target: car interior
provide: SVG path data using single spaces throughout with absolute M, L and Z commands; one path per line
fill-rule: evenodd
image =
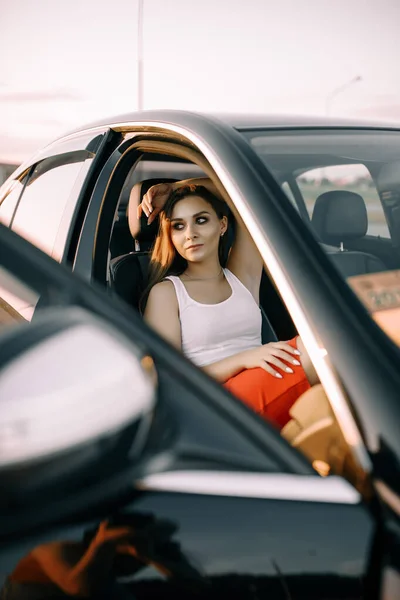
M 242 133 L 273 174 L 305 223 L 309 226 L 325 251 L 345 278 L 383 270 L 398 269 L 400 265 L 400 255 L 399 251 L 400 231 L 398 216 L 400 208 L 400 165 L 398 153 L 398 140 L 396 132 L 384 130 L 349 129 L 331 129 L 323 130 L 310 128 L 302 130 L 246 131 Z M 362 253 L 343 258 L 351 252 Z
M 348 189 L 343 184 L 335 189 L 323 192 L 316 197 L 311 216 L 304 216 L 304 210 L 300 211 L 300 206 L 296 205 L 304 221 L 310 228 L 324 250 L 340 272 L 344 278 L 382 271 L 399 266 L 399 261 L 395 259 L 394 246 L 390 238 L 379 235 L 372 235 L 368 233 L 370 219 L 367 212 L 367 205 L 361 193 Z M 384 209 L 381 204 L 380 209 L 383 217 Z M 386 224 L 381 229 L 388 229 Z
M 156 161 L 153 155 L 149 161 L 144 157 L 137 166 L 133 168 L 126 179 L 119 198 L 117 213 L 110 241 L 109 282 L 110 289 L 130 305 L 138 309 L 141 295 L 146 283 L 151 249 L 157 234 L 157 221 L 148 226 L 146 218 L 142 216 L 139 231 L 133 231 L 129 217 L 130 211 L 135 211 L 148 189 L 158 183 L 174 181 L 196 177 L 207 177 L 206 173 L 193 163 L 165 161 L 166 156 Z M 296 329 L 275 287 L 264 271 L 260 288 L 260 303 L 263 321 L 262 336 L 264 343 L 281 339 L 289 339 L 296 334 Z M 229 227 L 230 243 L 233 241 L 233 227 Z M 132 195 L 133 204 L 129 200 L 132 188 L 134 191 Z M 264 309 L 268 305 L 268 316 Z
M 362 195 L 343 185 L 318 194 L 310 215 L 296 178 L 315 166 L 314 157 L 310 157 L 309 166 L 275 173 L 282 187 L 337 268 L 345 278 L 400 267 L 400 261 L 393 252 L 388 252 L 388 247 L 395 243 L 390 239 L 368 234 L 369 220 L 366 204 Z M 182 159 L 153 153 L 143 155 L 128 174 L 121 191 L 109 246 L 109 259 L 108 286 L 110 291 L 138 310 L 141 294 L 146 284 L 151 248 L 157 234 L 157 221 L 148 226 L 146 217 L 142 217 L 139 230 L 134 230 L 130 216 L 137 208 L 148 189 L 154 184 L 208 175 L 195 163 Z M 281 432 L 290 444 L 305 454 L 317 471 L 324 475 L 331 473 L 343 475 L 359 489 L 365 491 L 366 481 L 342 435 L 341 431 L 322 386 L 318 384 L 300 397 L 291 410 L 292 419 Z M 263 318 L 262 339 L 264 343 L 281 339 L 290 339 L 296 335 L 296 329 L 280 295 L 264 270 L 260 288 L 260 304 Z M 384 172 L 380 180 L 379 196 L 381 200 L 390 174 Z

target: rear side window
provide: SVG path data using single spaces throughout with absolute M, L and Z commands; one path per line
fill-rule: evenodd
M 34 312 L 39 298 L 39 294 L 17 278 L 0 264 L 0 334 L 3 327 L 12 325 L 20 322 L 31 321 Z
M 47 158 L 38 163 L 30 176 L 17 207 L 16 213 L 11 223 L 12 229 L 36 246 L 57 260 L 61 260 L 63 244 L 58 244 L 60 251 L 55 248 L 56 241 L 61 235 L 65 244 L 73 213 L 75 209 L 83 183 L 91 163 L 94 154 L 84 150 Z M 64 219 L 66 212 L 70 218 Z
M 5 226 L 9 226 L 11 221 L 19 199 L 23 189 L 23 181 L 15 180 L 5 195 L 0 201 L 0 223 L 4 224 Z

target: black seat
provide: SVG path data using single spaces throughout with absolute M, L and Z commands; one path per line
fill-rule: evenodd
M 150 257 L 150 252 L 146 251 L 136 251 L 115 258 L 110 261 L 110 286 L 112 293 L 116 294 L 128 304 L 138 310 L 141 296 L 146 286 L 148 269 Z
M 148 269 L 150 257 L 150 251 L 158 231 L 158 222 L 157 218 L 149 227 L 145 215 L 140 220 L 140 230 L 134 229 L 135 220 L 129 219 L 129 215 L 133 214 L 144 195 L 153 184 L 174 181 L 170 179 L 150 179 L 135 185 L 131 194 L 128 209 L 128 218 L 131 235 L 135 242 L 136 250 L 114 258 L 110 262 L 110 286 L 111 292 L 116 294 L 131 306 L 138 309 L 141 296 L 146 286 L 148 275 Z M 278 339 L 274 330 L 262 307 L 261 306 L 262 320 L 262 340 L 264 344 Z
M 360 195 L 353 192 L 342 190 L 344 191 L 332 191 L 321 194 L 317 199 L 314 208 L 311 221 L 312 228 L 323 244 L 326 252 L 344 277 L 347 277 L 383 271 L 387 270 L 382 261 L 377 257 L 367 253 L 356 251 L 349 251 L 344 248 L 344 243 L 362 238 L 367 234 L 368 224 L 367 212 L 364 200 Z
M 147 218 L 143 213 L 137 230 L 137 220 L 132 218 L 147 191 L 154 185 L 161 183 L 178 181 L 176 179 L 166 178 L 152 178 L 134 185 L 130 194 L 130 199 L 127 208 L 127 221 L 129 229 L 129 234 L 134 244 L 135 250 L 113 258 L 110 262 L 110 286 L 112 291 L 134 308 L 138 309 L 141 296 L 146 286 L 149 261 L 151 248 L 158 232 L 158 219 L 149 225 L 147 223 Z

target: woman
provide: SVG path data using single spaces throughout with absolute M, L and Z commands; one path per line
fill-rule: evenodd
M 284 342 L 261 343 L 261 315 L 259 307 L 259 290 L 262 271 L 262 260 L 256 247 L 233 203 L 228 203 L 237 223 L 235 239 L 224 269 L 223 264 L 224 237 L 228 228 L 228 208 L 209 179 L 193 179 L 170 184 L 160 184 L 149 189 L 137 210 L 137 219 L 143 213 L 147 216 L 149 225 L 160 212 L 160 228 L 151 256 L 149 284 L 143 298 L 144 318 L 157 332 L 258 413 L 282 428 L 290 419 L 289 410 L 299 396 L 318 380 L 300 338 Z

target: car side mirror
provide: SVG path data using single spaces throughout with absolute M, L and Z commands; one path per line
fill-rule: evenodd
M 40 504 L 56 504 L 76 496 L 84 507 L 88 505 L 90 493 L 101 495 L 124 485 L 121 473 L 127 469 L 132 483 L 132 469 L 138 466 L 156 405 L 156 375 L 152 360 L 104 321 L 83 309 L 62 307 L 43 310 L 34 322 L 15 325 L 3 331 L 0 340 L 0 486 L 2 490 L 0 501 L 0 516 L 8 514 L 10 507 L 24 509 Z M 80 499 L 79 491 L 85 492 Z

